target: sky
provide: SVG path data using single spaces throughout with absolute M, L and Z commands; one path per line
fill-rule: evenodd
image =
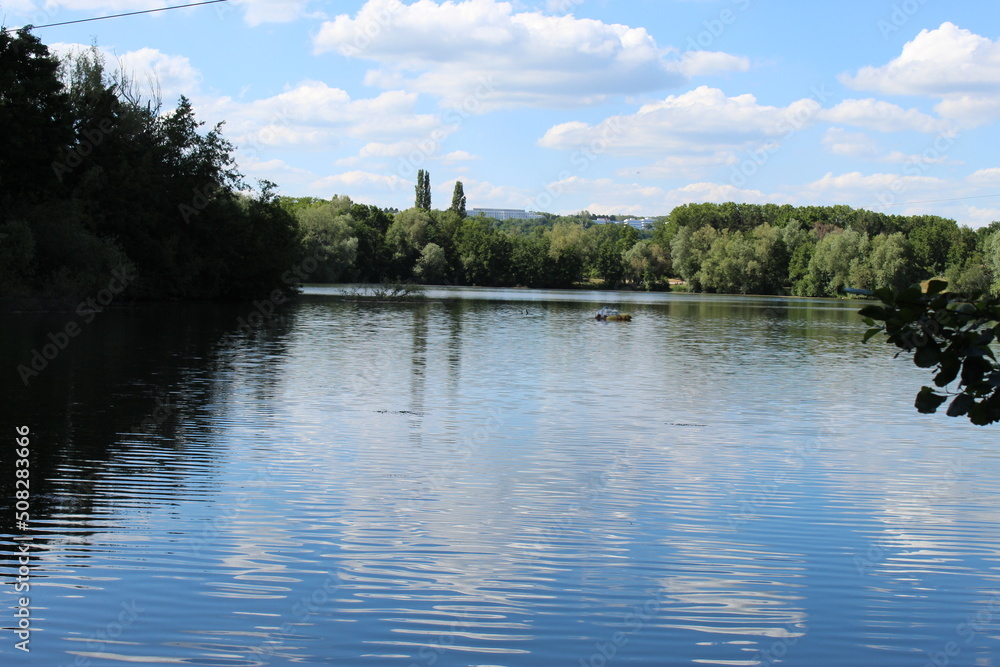
M 272 180 L 286 196 L 349 196 L 353 201 L 403 209 L 413 205 L 417 169 L 430 171 L 434 208 L 448 208 L 455 181 L 462 180 L 469 208 L 496 207 L 553 212 L 662 216 L 683 203 L 725 201 L 803 205 L 842 204 L 900 215 L 937 214 L 977 228 L 1000 218 L 1000 3 L 977 0 L 848 0 L 791 3 L 772 0 L 231 0 L 210 5 L 36 30 L 35 34 L 59 54 L 94 43 L 150 91 L 155 81 L 167 109 L 185 94 L 208 127 L 220 122 L 246 178 Z M 191 0 L 0 0 L 0 22 L 9 27 L 52 23 L 181 4 Z

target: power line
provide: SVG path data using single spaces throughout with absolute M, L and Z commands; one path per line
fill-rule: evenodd
M 182 8 L 187 8 L 226 2 L 230 0 L 205 0 L 205 1 L 182 5 L 178 5 L 111 15 L 99 17 L 95 17 L 62 22 L 35 26 L 31 26 L 32 29 L 36 29 L 68 25 L 103 20 L 146 14 L 159 12 Z M 22 28 L 6 28 L 3 32 L 14 32 Z
M 918 201 L 894 203 L 888 204 L 878 204 L 873 206 L 882 207 L 899 206 L 917 204 L 936 203 L 954 201 L 958 201 L 974 199 L 998 197 L 1000 194 L 996 194 L 992 195 L 987 195 L 951 198 L 943 199 Z

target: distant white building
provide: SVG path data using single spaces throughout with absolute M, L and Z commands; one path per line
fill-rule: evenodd
M 641 230 L 646 229 L 653 229 L 655 226 L 655 220 L 650 218 L 643 219 L 630 219 L 625 221 L 625 223 L 630 225 L 637 229 Z
M 514 209 L 476 208 L 467 210 L 468 217 L 476 217 L 480 215 L 501 221 L 512 220 L 530 220 L 539 219 L 543 217 L 540 213 Z

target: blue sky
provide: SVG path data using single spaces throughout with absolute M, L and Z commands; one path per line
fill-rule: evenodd
M 94 41 L 140 81 L 157 80 L 166 106 L 185 93 L 208 124 L 223 121 L 245 175 L 275 181 L 284 195 L 328 197 L 341 193 L 361 202 L 404 208 L 412 206 L 415 172 L 422 168 L 431 172 L 435 207 L 447 208 L 455 180 L 463 180 L 470 207 L 502 207 L 549 211 L 665 215 L 676 205 L 701 201 L 848 205 L 901 214 L 934 213 L 976 227 L 1000 219 L 1000 9 L 996 2 L 916 0 L 791 3 L 760 0 L 397 0 L 233 0 L 215 5 L 38 30 L 36 34 L 60 52 Z M 0 15 L 7 26 L 50 23 L 184 3 L 155 0 L 4 0 Z

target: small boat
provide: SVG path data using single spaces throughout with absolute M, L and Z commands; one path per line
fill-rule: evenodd
M 618 310 L 606 307 L 604 307 L 596 312 L 595 319 L 599 321 L 631 321 L 632 317 L 630 313 L 620 313 Z

